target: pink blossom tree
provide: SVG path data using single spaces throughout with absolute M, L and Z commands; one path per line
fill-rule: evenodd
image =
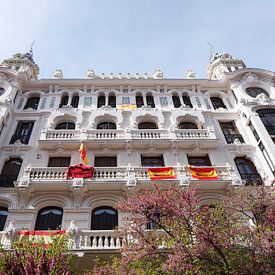
M 273 266 L 274 234 L 274 203 L 273 199 L 274 189 L 268 187 L 248 188 L 238 188 L 225 200 L 210 206 L 203 206 L 199 203 L 201 195 L 198 190 L 187 188 L 174 188 L 164 191 L 155 187 L 154 190 L 136 193 L 122 200 L 118 206 L 118 210 L 129 213 L 126 227 L 122 233 L 122 237 L 127 240 L 121 251 L 121 259 L 115 259 L 111 265 L 107 264 L 95 267 L 93 274 L 271 274 Z

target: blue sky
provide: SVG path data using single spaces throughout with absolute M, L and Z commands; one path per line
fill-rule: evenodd
M 158 68 L 163 71 L 165 77 L 176 78 L 183 78 L 187 69 L 193 69 L 197 74 L 198 78 L 206 78 L 206 67 L 209 61 L 209 48 L 207 41 L 211 42 L 217 52 L 223 53 L 228 52 L 235 56 L 243 59 L 247 66 L 267 69 L 275 71 L 275 0 L 100 0 L 0 0 L 0 61 L 17 52 L 26 52 L 30 44 L 35 40 L 34 51 L 35 62 L 40 66 L 40 78 L 50 78 L 54 69 L 62 69 L 65 78 L 82 78 L 88 69 L 93 69 L 97 74 L 104 73 L 152 73 Z

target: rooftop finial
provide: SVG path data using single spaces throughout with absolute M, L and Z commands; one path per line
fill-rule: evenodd
M 29 50 L 29 54 L 31 55 L 32 58 L 33 56 L 33 46 L 35 43 L 35 41 L 34 41 L 28 46 Z
M 213 45 L 209 42 L 207 40 L 207 42 L 210 47 L 210 54 L 209 61 L 211 61 L 213 59 L 214 55 L 214 49 Z

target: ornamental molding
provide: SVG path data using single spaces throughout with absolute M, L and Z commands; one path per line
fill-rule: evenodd
M 18 82 L 14 79 L 16 78 L 9 77 L 5 74 L 1 72 L 0 73 L 0 82 L 1 80 L 4 84 L 13 86 L 17 87 L 19 86 Z

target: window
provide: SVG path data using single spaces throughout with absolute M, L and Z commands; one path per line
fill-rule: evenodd
M 0 177 L 0 187 L 14 187 L 14 186 L 13 182 L 17 180 L 21 167 L 22 163 L 22 159 L 20 158 L 10 158 L 10 160 L 6 161 L 2 169 L 2 171 Z
M 5 93 L 5 89 L 1 87 L 0 88 L 0 96 L 1 96 Z
M 99 96 L 98 98 L 97 107 L 99 108 L 103 106 L 105 106 L 105 96 Z
M 212 166 L 208 155 L 206 156 L 187 156 L 188 160 L 188 162 L 190 165 L 197 166 Z
M 191 108 L 193 108 L 193 106 L 191 102 L 189 97 L 187 96 L 182 96 L 183 102 L 185 105 Z
M 34 123 L 33 121 L 28 122 L 26 121 L 19 121 L 18 124 L 17 128 L 14 135 L 13 135 L 11 139 L 10 144 L 14 144 L 18 139 L 23 144 L 28 144 L 32 131 Z
M 180 124 L 179 122 L 178 128 L 181 129 L 198 129 L 197 125 L 195 123 L 189 122 L 181 122 Z
M 176 95 L 172 96 L 172 98 L 173 104 L 175 108 L 179 108 L 181 105 L 180 98 L 177 96 Z
M 158 129 L 157 125 L 155 123 L 151 122 L 142 122 L 138 124 L 138 129 Z
M 107 207 L 103 206 L 104 207 L 99 207 L 94 209 L 92 212 L 92 217 L 91 230 L 114 230 L 118 225 L 118 215 L 117 210 L 111 207 Z
M 167 107 L 168 106 L 168 102 L 167 97 L 160 97 L 160 103 L 161 107 Z
M 5 207 L 0 207 L 0 231 L 3 231 L 4 229 L 8 214 L 8 209 Z
M 48 207 L 41 209 L 38 213 L 36 221 L 35 230 L 56 230 L 61 228 L 63 212 L 63 209 L 58 207 Z
M 112 108 L 116 108 L 116 97 L 114 96 L 109 96 L 108 99 L 108 105 L 112 107 Z
M 149 106 L 153 108 L 155 108 L 154 98 L 152 96 L 148 95 L 147 94 L 146 99 L 147 106 Z
M 271 158 L 263 143 L 260 140 L 259 145 L 259 147 L 269 167 L 273 174 L 274 176 L 275 174 L 275 165 L 271 159 Z
M 220 125 L 226 140 L 228 144 L 230 144 L 234 143 L 235 139 L 239 139 L 241 143 L 244 143 L 244 141 L 242 137 L 239 133 L 237 128 L 236 127 L 234 122 L 220 122 Z
M 157 213 L 154 213 L 150 215 L 146 215 L 148 219 L 148 221 L 146 225 L 146 228 L 149 230 L 154 230 L 159 229 L 158 223 L 160 222 L 161 214 L 160 212 L 155 212 Z
M 270 135 L 275 135 L 275 109 L 261 109 L 263 110 L 258 110 L 257 113 L 258 113 L 260 118 L 266 129 Z
M 259 95 L 263 93 L 265 95 L 268 97 L 269 96 L 267 92 L 264 90 L 258 87 L 250 87 L 246 88 L 246 93 L 250 96 L 254 98 L 255 98 Z
M 70 165 L 71 157 L 51 157 L 49 158 L 48 167 L 69 167 Z
M 256 184 L 257 185 L 262 185 L 263 183 L 261 178 L 257 171 L 256 167 L 255 166 L 252 161 L 244 157 L 238 157 L 236 158 L 235 159 L 235 163 L 242 179 L 246 180 L 246 185 L 252 185 Z
M 24 107 L 24 109 L 26 109 L 30 108 L 36 110 L 37 110 L 39 104 L 40 98 L 41 97 L 32 97 L 28 98 L 26 103 Z
M 71 122 L 63 122 L 58 124 L 57 124 L 55 128 L 57 130 L 62 130 L 60 129 L 64 130 L 62 129 L 66 130 L 71 129 L 75 129 L 75 123 Z
M 117 167 L 117 158 L 116 156 L 108 157 L 95 156 L 95 161 L 94 166 L 97 167 Z
M 62 106 L 67 106 L 68 105 L 68 101 L 69 99 L 68 95 L 63 95 L 61 99 L 61 101 L 59 107 L 60 108 L 64 107 Z
M 250 121 L 249 126 L 256 140 L 257 141 L 261 140 L 260 139 L 258 134 L 252 123 Z
M 163 155 L 159 156 L 147 156 L 141 155 L 141 162 L 142 166 L 151 167 L 159 167 L 164 166 L 164 162 Z
M 97 129 L 103 130 L 106 129 L 116 129 L 116 124 L 111 122 L 102 122 L 97 125 Z
M 222 99 L 218 97 L 210 97 L 210 99 L 215 110 L 221 108 L 227 109 L 225 105 L 226 104 L 224 104 Z
M 137 108 L 142 108 L 140 107 L 144 106 L 144 104 L 143 97 L 138 95 L 137 97 L 136 95 L 136 102 Z
M 92 104 L 92 97 L 84 97 L 84 107 L 90 107 Z
M 79 96 L 78 95 L 74 95 L 72 98 L 71 105 L 73 108 L 77 108 L 79 103 Z
M 123 104 L 127 105 L 130 104 L 130 97 L 122 97 L 122 104 L 125 105 Z

